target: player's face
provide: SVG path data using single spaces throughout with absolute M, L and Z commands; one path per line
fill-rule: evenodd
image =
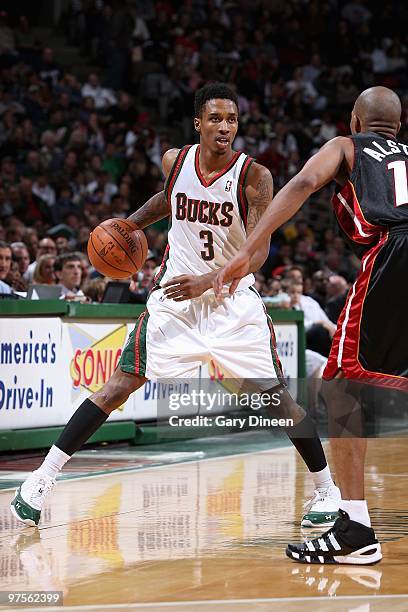
M 212 152 L 219 155 L 225 153 L 230 150 L 238 129 L 238 110 L 235 104 L 232 100 L 224 99 L 214 99 L 206 102 L 202 112 L 202 116 L 195 119 L 195 127 L 200 131 L 200 142 Z

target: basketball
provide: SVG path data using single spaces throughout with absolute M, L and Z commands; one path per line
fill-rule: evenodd
M 87 251 L 90 261 L 97 271 L 104 275 L 114 279 L 125 279 L 136 273 L 143 265 L 147 255 L 148 247 L 145 235 L 133 222 L 119 218 L 113 218 L 103 222 L 92 231 L 89 238 Z

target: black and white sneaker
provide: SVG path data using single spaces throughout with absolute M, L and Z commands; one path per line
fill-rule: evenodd
M 375 536 L 374 530 L 360 523 L 350 520 L 349 515 L 340 509 L 338 518 L 332 528 L 319 537 L 300 544 L 289 544 L 286 550 L 286 555 L 298 563 L 319 564 L 346 564 L 367 565 L 377 563 L 382 559 L 381 546 Z

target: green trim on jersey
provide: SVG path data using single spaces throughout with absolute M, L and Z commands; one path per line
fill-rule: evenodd
M 164 189 L 169 208 L 171 211 L 171 196 L 174 185 L 179 175 L 185 159 L 189 150 L 192 145 L 186 145 L 179 151 L 168 176 L 166 180 L 165 188 Z
M 170 212 L 168 228 L 168 233 L 170 230 L 172 221 L 171 212 L 171 199 L 172 191 L 183 166 L 186 156 L 192 145 L 187 145 L 181 149 L 177 155 L 166 181 L 165 189 L 164 189 L 168 205 Z M 167 244 L 163 257 L 160 268 L 154 279 L 154 284 L 151 291 L 155 290 L 159 285 L 167 270 L 167 263 L 169 256 L 169 245 Z
M 161 265 L 159 270 L 157 274 L 154 279 L 154 287 L 157 287 L 159 285 L 165 274 L 167 269 L 167 264 L 169 257 L 170 246 L 167 244 L 163 257 Z M 170 225 L 169 223 L 169 231 L 170 229 L 171 223 Z

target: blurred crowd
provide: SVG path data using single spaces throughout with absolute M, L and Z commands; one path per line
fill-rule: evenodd
M 160 158 L 168 148 L 195 141 L 192 119 L 194 91 L 208 81 L 223 80 L 238 91 L 240 106 L 240 128 L 234 147 L 246 151 L 271 170 L 277 190 L 286 183 L 323 143 L 335 136 L 347 134 L 352 103 L 361 90 L 375 84 L 390 86 L 406 101 L 408 48 L 406 30 L 408 6 L 395 0 L 373 3 L 363 0 L 341 3 L 337 1 L 226 0 L 71 1 L 57 28 L 69 46 L 76 47 L 89 71 L 83 79 L 60 65 L 55 51 L 36 36 L 36 29 L 24 15 L 12 24 L 6 12 L 0 12 L 0 293 L 26 292 L 31 283 L 58 285 L 66 299 L 102 300 L 107 279 L 101 278 L 90 266 L 85 251 L 90 230 L 109 217 L 126 217 L 163 187 Z M 310 348 L 325 356 L 342 303 L 360 265 L 337 231 L 330 208 L 330 186 L 309 201 L 292 221 L 274 235 L 268 259 L 256 279 L 257 288 L 269 306 L 304 310 Z M 166 221 L 147 229 L 150 253 L 143 270 L 130 280 L 131 300 L 144 302 L 166 245 Z M 407 140 L 406 114 L 400 138 Z

